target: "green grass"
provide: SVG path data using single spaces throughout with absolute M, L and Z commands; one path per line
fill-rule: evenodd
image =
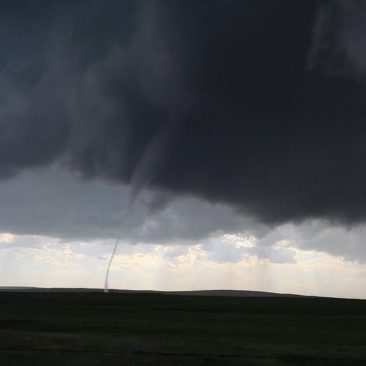
M 274 298 L 192 297 L 154 294 L 80 293 L 0 293 L 0 365 L 172 365 L 366 365 L 366 301 L 317 298 Z

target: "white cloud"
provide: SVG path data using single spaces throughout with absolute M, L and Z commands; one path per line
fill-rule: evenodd
M 366 298 L 364 282 L 366 278 L 366 268 L 359 264 L 345 261 L 341 258 L 313 250 L 306 250 L 292 247 L 286 242 L 274 247 L 262 247 L 257 245 L 237 246 L 237 242 L 246 241 L 241 237 L 223 235 L 213 238 L 210 242 L 191 245 L 157 245 L 141 244 L 131 245 L 125 244 L 121 245 L 113 263 L 109 286 L 118 288 L 169 290 L 211 289 L 226 288 L 271 291 L 286 293 L 299 293 L 313 295 L 357 297 Z M 60 287 L 102 287 L 107 263 L 113 241 L 104 241 L 63 243 L 49 238 L 32 236 L 33 246 L 20 245 L 16 246 L 8 245 L 0 251 L 0 285 Z M 14 243 L 23 241 L 27 238 L 14 236 Z
M 14 235 L 10 233 L 0 233 L 0 243 L 8 243 L 6 244 L 13 242 L 14 238 Z

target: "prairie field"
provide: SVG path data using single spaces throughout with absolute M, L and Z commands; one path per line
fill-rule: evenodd
M 178 365 L 353 365 L 366 365 L 366 301 L 308 297 L 230 297 L 169 295 L 150 293 L 69 292 L 0 292 L 0 365 Z

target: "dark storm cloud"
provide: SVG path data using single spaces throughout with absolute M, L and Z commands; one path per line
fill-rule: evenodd
M 267 223 L 277 223 L 314 217 L 351 222 L 363 221 L 366 216 L 365 189 L 366 125 L 364 121 L 366 108 L 363 80 L 366 56 L 364 49 L 366 11 L 360 1 L 296 1 L 291 0 L 205 1 L 116 1 L 9 1 L 0 4 L 1 43 L 0 126 L 0 176 L 8 177 L 22 170 L 60 160 L 67 167 L 87 178 L 100 178 L 133 185 L 135 195 L 148 184 L 170 193 L 193 195 L 210 201 L 228 204 Z

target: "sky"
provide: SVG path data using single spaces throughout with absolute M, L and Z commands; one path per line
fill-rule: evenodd
M 257 290 L 327 296 L 366 298 L 365 236 L 366 202 L 366 175 L 364 167 L 366 152 L 366 83 L 366 4 L 355 0 L 309 0 L 300 3 L 289 0 L 171 0 L 86 1 L 7 0 L 0 3 L 0 151 L 0 286 L 85 287 L 102 287 L 108 260 L 117 237 L 121 242 L 111 267 L 110 288 L 167 290 L 228 289 Z

